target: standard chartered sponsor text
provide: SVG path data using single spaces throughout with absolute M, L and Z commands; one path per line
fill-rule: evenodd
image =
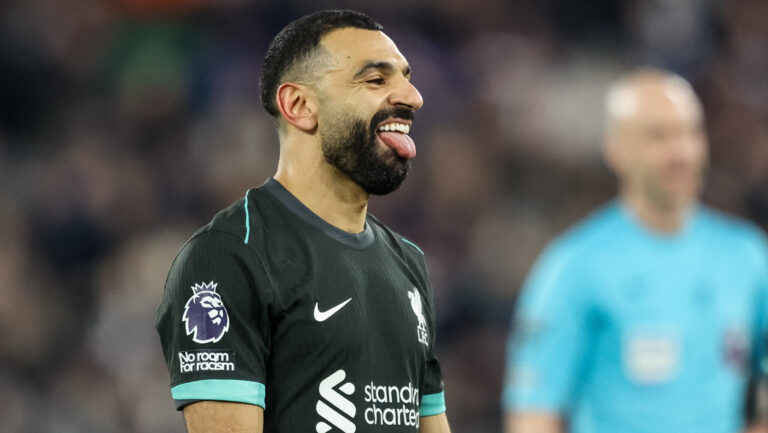
M 370 425 L 401 425 L 419 427 L 419 407 L 420 403 L 419 390 L 413 387 L 411 382 L 402 387 L 377 385 L 372 381 L 364 388 L 364 401 L 370 405 L 364 410 L 364 421 Z

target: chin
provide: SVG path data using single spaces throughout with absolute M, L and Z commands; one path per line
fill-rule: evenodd
M 668 208 L 676 210 L 686 210 L 686 209 L 694 206 L 698 201 L 698 194 L 684 193 L 686 194 L 674 194 L 669 197 L 667 201 L 668 203 Z
M 670 203 L 678 207 L 692 205 L 698 201 L 702 188 L 702 184 L 698 180 L 690 179 L 674 182 L 670 182 L 665 185 L 664 194 L 663 194 Z

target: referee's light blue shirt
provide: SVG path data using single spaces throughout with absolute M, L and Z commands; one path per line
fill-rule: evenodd
M 692 212 L 681 231 L 669 237 L 654 233 L 638 224 L 623 205 L 616 201 L 604 207 L 549 246 L 532 271 L 522 293 L 508 346 L 507 376 L 502 401 L 507 410 L 557 413 L 568 419 L 573 433 L 736 433 L 742 429 L 746 386 L 752 374 L 757 374 L 765 346 L 768 291 L 768 248 L 762 233 L 750 225 L 701 207 Z

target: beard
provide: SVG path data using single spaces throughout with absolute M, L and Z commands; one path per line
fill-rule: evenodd
M 413 111 L 402 108 L 397 108 L 390 110 L 383 110 L 376 113 L 371 120 L 368 126 L 363 119 L 352 116 L 334 123 L 332 127 L 321 133 L 321 146 L 325 160 L 353 181 L 369 194 L 384 195 L 394 191 L 403 183 L 410 169 L 410 162 L 402 158 L 392 149 L 388 147 L 382 149 L 377 140 L 377 125 L 383 121 L 392 117 L 413 120 Z

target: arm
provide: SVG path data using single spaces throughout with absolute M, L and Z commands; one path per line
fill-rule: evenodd
M 511 413 L 507 413 L 505 420 L 505 433 L 564 433 L 563 423 L 557 414 L 528 411 L 530 412 Z
M 419 433 L 450 433 L 450 429 L 447 421 L 443 378 L 440 364 L 435 354 L 437 321 L 434 306 L 433 290 L 429 281 L 428 273 L 423 254 L 419 249 L 420 255 L 419 259 L 424 283 L 427 289 L 425 296 L 426 302 L 424 306 L 428 318 L 430 331 L 429 354 L 426 364 L 426 374 L 420 390 L 421 400 L 419 410 Z
M 184 416 L 188 433 L 263 433 L 263 409 L 259 406 L 247 404 L 215 401 L 203 401 L 188 405 L 184 409 Z
M 253 253 L 236 237 L 223 233 L 210 233 L 196 237 L 183 247 L 169 272 L 156 324 L 171 379 L 171 394 L 179 410 L 183 409 L 191 432 L 210 431 L 227 431 L 240 432 L 257 430 L 241 430 L 254 417 L 255 406 L 264 407 L 265 396 L 266 366 L 270 345 L 269 312 L 272 291 L 262 277 L 264 271 L 253 267 Z M 205 423 L 219 425 L 225 430 L 210 430 Z M 210 361 L 214 368 L 202 368 L 203 361 Z M 208 320 L 216 313 L 219 321 Z
M 757 299 L 754 303 L 756 307 L 756 317 L 753 334 L 751 366 L 751 376 L 747 388 L 745 402 L 745 416 L 746 420 L 744 433 L 768 433 L 768 394 L 765 389 L 768 381 L 764 364 L 768 359 L 766 347 L 768 339 L 768 294 L 768 244 L 763 234 L 758 234 L 759 241 L 756 248 L 755 261 L 756 265 L 759 270 L 757 286 Z
M 421 417 L 420 420 L 420 424 L 419 433 L 450 433 L 450 429 L 448 423 L 446 413 L 442 413 L 437 415 Z
M 516 306 L 516 310 L 508 341 L 506 379 L 502 396 L 505 413 L 505 433 L 560 433 L 567 430 L 564 421 L 577 389 L 586 350 L 585 342 L 591 340 L 588 319 L 590 310 L 585 281 L 570 251 L 551 246 L 539 260 L 529 276 Z

